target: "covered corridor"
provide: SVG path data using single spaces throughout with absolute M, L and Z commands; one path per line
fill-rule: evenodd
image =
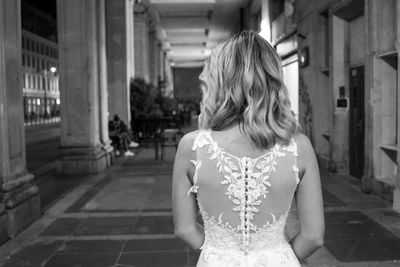
M 292 110 L 315 149 L 321 169 L 326 221 L 325 246 L 308 259 L 304 266 L 400 266 L 400 156 L 399 97 L 400 4 L 397 0 L 109 0 L 0 0 L 0 266 L 147 266 L 195 266 L 198 254 L 173 236 L 171 204 L 171 177 L 175 148 L 169 146 L 163 160 L 160 148 L 165 129 L 184 133 L 196 129 L 201 97 L 198 78 L 204 62 L 218 43 L 240 30 L 254 30 L 270 42 L 282 59 L 283 77 L 289 93 Z M 123 151 L 112 140 L 110 123 L 116 114 L 126 123 L 129 139 L 140 144 L 139 148 L 127 148 L 135 156 L 125 157 Z M 295 235 L 298 226 L 294 207 L 287 225 L 287 236 Z

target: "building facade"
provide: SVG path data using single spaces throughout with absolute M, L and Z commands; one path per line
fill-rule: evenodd
M 57 24 L 56 19 L 25 2 L 21 1 L 21 25 L 22 69 L 22 83 L 24 114 L 24 123 L 26 126 L 47 123 L 54 123 L 60 121 L 60 94 L 58 80 L 58 55 L 57 32 Z
M 58 47 L 57 43 L 46 39 L 28 31 L 22 30 L 22 87 L 24 99 L 24 117 L 25 125 L 29 125 L 54 122 L 60 122 L 60 93 L 58 83 Z
M 298 80 L 298 90 L 299 120 L 305 133 L 310 137 L 322 166 L 332 173 L 349 174 L 359 179 L 361 190 L 367 193 L 373 193 L 392 201 L 395 209 L 400 210 L 399 146 L 399 64 L 398 57 L 400 46 L 400 1 L 392 0 L 375 1 L 371 0 L 326 0 L 322 1 L 296 0 L 276 1 L 270 1 L 271 11 L 271 41 L 283 59 L 284 74 L 287 60 L 291 57 L 297 57 L 298 67 L 298 75 L 292 70 L 291 79 Z M 286 80 L 288 87 L 290 82 Z

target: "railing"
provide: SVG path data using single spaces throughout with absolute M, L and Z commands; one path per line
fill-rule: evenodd
M 137 140 L 141 145 L 146 144 L 150 144 L 154 147 L 155 151 L 155 159 L 158 159 L 159 147 L 161 146 L 162 150 L 163 139 L 162 134 L 165 129 L 180 129 L 180 123 L 178 118 L 173 116 L 166 116 L 168 117 L 156 118 L 141 118 L 133 120 L 131 125 L 132 129 L 132 134 L 135 140 Z
M 61 117 L 59 115 L 57 116 L 52 116 L 36 115 L 33 115 L 29 116 L 25 116 L 24 121 L 24 125 L 27 126 L 36 125 L 49 124 L 58 123 L 61 121 Z

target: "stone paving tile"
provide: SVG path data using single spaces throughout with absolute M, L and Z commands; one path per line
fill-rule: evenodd
M 140 217 L 135 228 L 134 229 L 132 233 L 135 234 L 173 234 L 174 232 L 174 228 L 172 216 L 143 216 L 145 217 Z
M 131 265 L 135 267 L 187 267 L 188 263 L 188 252 L 163 252 L 157 251 L 159 252 L 126 252 L 122 253 L 118 261 L 118 264 L 122 264 Z
M 368 217 L 360 212 L 356 211 L 338 211 L 336 212 L 325 212 L 325 220 L 327 224 L 343 224 L 351 222 L 365 221 L 369 219 Z
M 325 239 L 328 240 L 346 240 L 350 239 L 352 240 L 361 239 L 366 240 L 366 239 L 389 238 L 397 238 L 387 230 L 382 227 L 377 227 L 376 225 L 368 223 L 358 223 L 356 224 L 326 224 Z
M 338 198 L 327 190 L 323 188 L 322 193 L 323 191 L 323 196 L 324 206 L 327 207 L 347 206 L 347 204 L 343 201 Z
M 59 251 L 66 252 L 120 252 L 122 249 L 124 245 L 125 241 L 109 240 L 75 240 L 71 241 L 67 241 L 59 250 Z
M 120 235 L 129 234 L 135 226 L 138 220 L 138 217 L 90 217 L 85 220 L 80 228 L 76 231 L 75 235 L 79 236 L 90 235 Z
M 383 227 L 362 213 L 357 211 L 349 211 L 345 212 L 326 212 L 325 248 L 338 260 L 342 262 L 379 261 L 400 259 L 400 239 Z
M 119 253 L 100 252 L 96 253 L 78 252 L 80 253 L 66 253 L 62 252 L 60 253 L 56 253 L 43 267 L 108 267 L 114 265 L 118 259 Z
M 45 242 L 42 241 L 35 243 L 28 246 L 19 251 L 10 258 L 2 267 L 34 267 L 41 266 L 41 263 L 44 262 L 52 256 L 58 248 L 62 245 L 62 241 L 57 241 Z
M 103 179 L 100 181 L 95 185 L 87 192 L 76 201 L 75 202 L 66 212 L 69 213 L 79 212 L 84 205 L 94 197 L 97 193 L 103 189 L 105 185 L 106 185 L 110 182 L 112 178 L 111 176 L 107 176 L 107 177 Z
M 338 260 L 342 262 L 361 261 L 377 261 L 396 260 L 400 260 L 400 240 L 396 239 L 377 239 L 371 240 L 359 239 L 354 240 L 330 240 L 325 242 L 325 245 L 330 252 Z M 400 267 L 400 261 L 399 264 Z
M 39 179 L 35 179 L 35 184 L 39 187 L 40 197 L 40 201 L 41 209 L 44 210 L 67 193 L 74 188 L 79 185 L 79 183 L 84 179 L 78 175 L 72 176 L 74 177 L 60 175 L 53 172 L 51 172 L 39 177 Z
M 110 211 L 114 212 L 119 211 L 141 211 L 150 195 L 152 186 L 158 181 L 153 177 L 145 177 L 141 176 L 139 177 L 135 176 L 121 177 L 115 177 L 100 191 L 81 208 L 82 211 L 89 212 L 105 212 Z
M 126 242 L 124 249 L 125 252 L 144 251 L 186 251 L 188 250 L 188 246 L 182 241 L 174 238 L 175 239 L 148 239 L 130 240 Z
M 45 236 L 67 236 L 72 235 L 81 224 L 83 220 L 84 219 L 78 218 L 61 218 L 56 220 L 45 229 L 40 235 Z
M 372 209 L 383 208 L 387 208 L 391 207 L 391 203 L 390 205 L 389 203 L 379 199 L 377 200 L 371 199 L 367 201 L 366 200 L 362 201 L 347 201 L 349 207 L 361 210 L 367 209 L 365 210 Z

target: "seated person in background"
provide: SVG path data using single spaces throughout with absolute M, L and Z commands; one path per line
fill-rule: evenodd
M 109 135 L 110 141 L 111 139 L 111 144 L 114 148 L 115 152 L 116 150 L 116 155 L 119 156 L 120 154 L 121 147 L 120 146 L 120 138 L 116 128 L 114 122 L 110 120 L 108 124 Z
M 117 153 L 115 154 L 119 155 L 119 150 L 124 153 L 125 156 L 134 156 L 134 153 L 129 150 L 129 147 L 137 147 L 138 145 L 139 144 L 132 143 L 129 137 L 128 130 L 126 125 L 120 118 L 118 114 L 116 114 L 112 122 L 113 127 L 111 128 L 115 131 L 117 138 L 113 138 L 118 142 L 116 146 Z
M 128 132 L 128 128 L 124 121 L 119 119 L 119 132 L 121 136 L 122 134 L 123 138 L 125 138 L 128 143 L 130 148 L 136 148 L 140 145 L 139 144 L 131 140 L 131 139 Z

